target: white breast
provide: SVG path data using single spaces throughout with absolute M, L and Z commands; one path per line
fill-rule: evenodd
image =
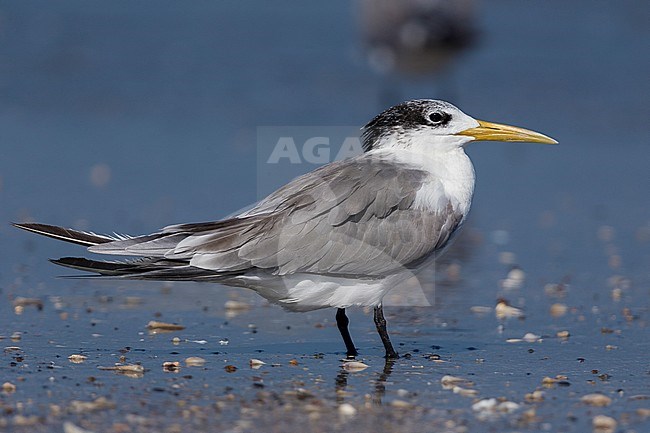
M 461 148 L 454 152 L 446 153 L 439 158 L 428 161 L 429 170 L 432 175 L 430 182 L 424 184 L 417 194 L 414 205 L 418 208 L 434 211 L 439 210 L 450 200 L 454 208 L 466 216 L 470 209 L 475 183 L 475 173 L 470 159 Z

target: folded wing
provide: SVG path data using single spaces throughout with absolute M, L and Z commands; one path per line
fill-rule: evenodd
M 169 279 L 177 272 L 200 275 L 244 273 L 253 269 L 262 269 L 280 276 L 300 272 L 365 276 L 381 276 L 396 272 L 402 267 L 417 264 L 445 245 L 464 217 L 448 202 L 442 202 L 439 210 L 432 212 L 413 207 L 417 192 L 425 182 L 435 182 L 430 173 L 375 156 L 367 155 L 329 164 L 294 180 L 269 196 L 252 209 L 233 218 L 215 222 L 168 226 L 158 233 L 139 237 L 118 239 L 91 234 L 77 242 L 88 246 L 92 253 L 146 257 L 146 262 L 136 262 L 140 278 L 150 272 Z M 106 266 L 106 272 L 125 273 L 128 267 L 115 263 Z M 63 265 L 73 265 L 72 259 L 68 259 Z M 95 271 L 102 267 L 93 262 Z M 89 265 L 82 261 L 73 264 Z

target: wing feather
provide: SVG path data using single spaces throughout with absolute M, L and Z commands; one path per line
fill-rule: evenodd
M 252 209 L 230 219 L 214 222 L 166 226 L 161 232 L 143 237 L 106 242 L 91 247 L 92 252 L 130 255 L 189 261 L 189 265 L 218 273 L 241 272 L 255 268 L 266 269 L 279 275 L 301 272 L 362 275 L 386 275 L 427 257 L 445 245 L 464 217 L 448 203 L 437 212 L 415 209 L 413 205 L 417 193 L 425 183 L 436 183 L 431 173 L 370 154 L 330 164 L 296 179 L 269 196 Z

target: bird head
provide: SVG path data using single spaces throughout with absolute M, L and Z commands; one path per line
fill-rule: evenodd
M 408 146 L 415 142 L 425 140 L 432 145 L 459 147 L 473 141 L 527 142 L 534 143 L 557 144 L 556 140 L 542 134 L 522 128 L 479 120 L 472 118 L 450 103 L 438 100 L 421 99 L 408 101 L 392 107 L 379 114 L 363 128 L 363 147 L 364 151 L 382 148 Z

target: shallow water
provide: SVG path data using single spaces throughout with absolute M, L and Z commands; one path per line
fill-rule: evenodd
M 247 4 L 200 4 L 190 11 L 170 3 L 115 5 L 109 12 L 92 3 L 14 3 L 1 5 L 0 150 L 0 280 L 0 383 L 14 384 L 0 390 L 0 429 L 11 431 L 62 431 L 65 422 L 93 431 L 289 431 L 307 425 L 311 431 L 590 431 L 594 416 L 605 415 L 617 420 L 615 431 L 647 431 L 650 403 L 648 316 L 650 281 L 650 236 L 647 120 L 650 60 L 641 54 L 649 43 L 647 2 L 598 3 L 549 1 L 536 5 L 499 1 L 478 6 L 478 44 L 452 61 L 445 75 L 414 79 L 376 75 L 363 61 L 354 12 L 346 2 L 284 8 Z M 82 254 L 81 249 L 16 231 L 7 222 L 33 220 L 105 232 L 146 233 L 175 222 L 211 220 L 234 212 L 314 165 L 268 166 L 260 133 L 275 128 L 351 131 L 397 100 L 442 95 L 475 117 L 533 128 L 559 139 L 560 147 L 479 142 L 469 149 L 478 177 L 472 213 L 459 242 L 421 282 L 433 307 L 386 307 L 389 330 L 402 358 L 386 366 L 369 311 L 350 310 L 351 332 L 367 369 L 349 372 L 342 367 L 343 348 L 331 310 L 289 314 L 248 292 L 215 285 L 60 279 L 72 273 L 49 264 L 47 258 Z M 133 377 L 99 369 L 121 362 L 142 364 L 145 373 Z M 494 307 L 500 297 L 524 312 L 525 318 L 496 318 Z M 150 335 L 145 326 L 152 320 L 183 324 L 185 330 Z M 580 399 L 597 392 L 612 399 L 606 407 L 593 407 Z M 455 392 L 440 385 L 445 374 L 468 379 Z M 506 276 L 514 264 L 526 274 L 521 285 Z M 18 297 L 39 299 L 43 308 L 19 305 Z M 188 356 L 205 358 L 203 367 L 185 366 Z M 490 397 L 514 403 L 490 411 Z M 182 363 L 178 373 L 162 370 L 168 360 Z M 235 311 L 224 306 L 234 299 L 247 308 Z M 88 358 L 77 365 L 67 358 L 80 353 Z M 266 362 L 257 370 L 248 366 L 251 358 Z

